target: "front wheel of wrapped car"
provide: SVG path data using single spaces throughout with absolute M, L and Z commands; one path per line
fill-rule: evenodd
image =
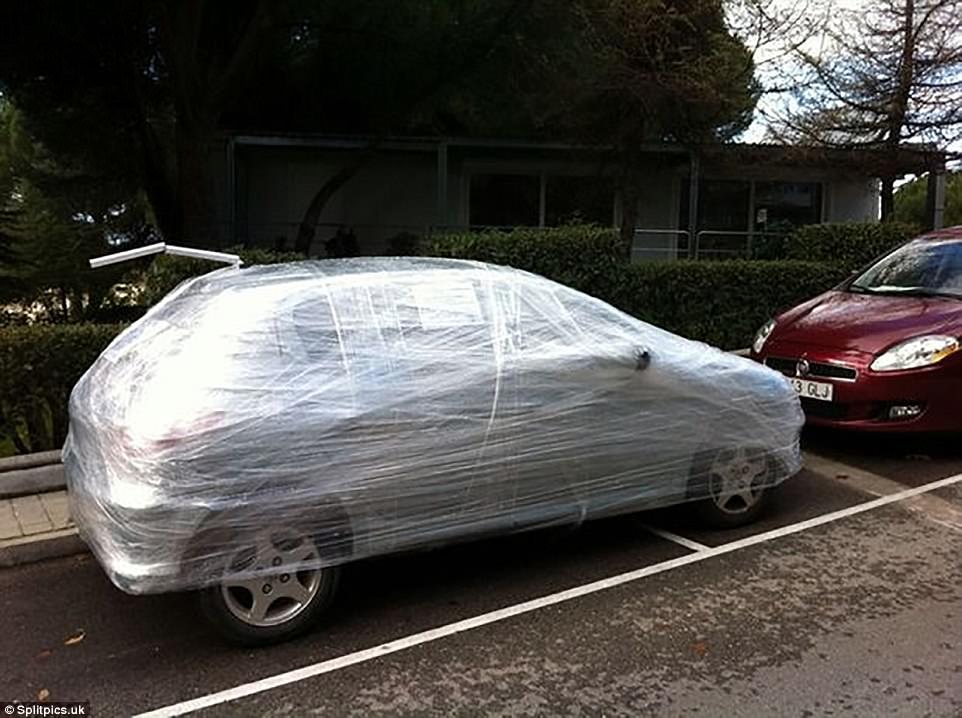
M 247 646 L 267 645 L 290 639 L 309 630 L 331 604 L 339 583 L 340 566 L 319 567 L 320 555 L 316 541 L 310 536 L 290 527 L 262 530 L 249 539 L 238 543 L 234 550 L 226 559 L 221 583 L 202 589 L 199 595 L 201 610 L 214 627 L 231 642 Z
M 691 486 L 696 487 L 693 496 L 705 497 L 695 503 L 694 508 L 701 521 L 714 528 L 734 528 L 754 522 L 765 510 L 771 495 L 776 468 L 776 464 L 770 455 L 760 450 L 744 448 L 734 448 L 705 453 L 696 460 L 692 469 Z

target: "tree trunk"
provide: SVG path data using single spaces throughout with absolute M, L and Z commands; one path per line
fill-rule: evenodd
M 904 0 L 902 38 L 902 43 L 897 77 L 898 81 L 889 111 L 886 143 L 889 159 L 894 162 L 897 158 L 908 112 L 909 102 L 915 75 L 914 63 L 915 49 L 915 11 L 914 0 Z M 882 176 L 881 205 L 881 218 L 883 222 L 892 220 L 894 213 L 894 175 Z
M 294 251 L 309 256 L 320 217 L 327 203 L 337 192 L 343 186 L 350 181 L 375 153 L 379 142 L 375 142 L 359 152 L 352 162 L 345 166 L 326 181 L 313 197 L 307 208 L 299 225 Z
M 58 293 L 61 313 L 63 322 L 69 322 L 70 318 L 68 296 L 66 286 L 60 285 Z
M 881 184 L 881 221 L 885 222 L 893 220 L 894 215 L 894 177 L 883 177 Z
M 620 236 L 626 260 L 631 261 L 638 214 L 638 207 L 639 195 L 633 177 L 629 176 L 622 187 L 621 217 Z
M 202 125 L 190 123 L 184 119 L 185 112 L 178 117 L 176 133 L 177 173 L 177 213 L 173 227 L 174 237 L 169 239 L 186 245 L 218 248 L 222 246 L 223 233 L 217 223 L 213 200 L 211 168 L 207 157 L 213 134 Z
M 143 78 L 134 48 L 133 37 L 119 38 L 118 45 L 119 51 L 124 53 L 129 70 L 120 79 L 123 90 L 120 94 L 120 100 L 126 103 L 134 120 L 140 155 L 144 191 L 152 212 L 154 221 L 162 236 L 166 238 L 176 233 L 178 210 L 176 196 L 176 177 L 168 148 L 164 144 L 150 120 L 142 87 Z M 133 10 L 127 6 L 121 6 L 126 10 Z
M 620 234 L 624 255 L 627 261 L 631 260 L 638 215 L 638 205 L 640 197 L 640 175 L 639 168 L 641 153 L 635 146 L 629 146 L 622 149 L 620 189 L 622 198 L 621 207 L 621 219 Z
M 152 211 L 154 220 L 163 237 L 168 240 L 179 233 L 180 223 L 178 218 L 180 214 L 176 194 L 176 182 L 167 159 L 167 154 L 152 128 L 144 120 L 138 131 L 140 138 L 144 185 L 144 191 Z

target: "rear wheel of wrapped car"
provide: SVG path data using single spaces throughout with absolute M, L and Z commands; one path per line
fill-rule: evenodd
M 233 642 L 248 646 L 265 645 L 289 639 L 308 630 L 319 618 L 332 601 L 339 582 L 340 566 L 323 566 L 317 538 L 296 528 L 278 527 L 264 529 L 236 543 L 233 551 L 226 554 L 221 582 L 200 591 L 200 604 L 205 615 L 220 633 Z
M 746 448 L 735 448 L 702 453 L 694 462 L 690 481 L 692 497 L 706 497 L 694 503 L 695 510 L 702 521 L 715 528 L 732 528 L 751 523 L 764 511 L 770 497 L 776 466 L 771 456 L 762 450 Z

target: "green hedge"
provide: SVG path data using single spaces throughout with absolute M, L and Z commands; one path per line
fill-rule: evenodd
M 785 239 L 781 255 L 786 259 L 824 262 L 849 271 L 857 269 L 920 233 L 916 225 L 898 222 L 876 223 L 856 223 L 852 222 L 801 226 Z
M 121 323 L 96 324 L 0 326 L 0 456 L 59 448 L 65 439 L 67 428 L 67 404 L 72 386 L 125 324 Z M 210 262 L 162 254 L 155 258 L 139 277 L 144 286 L 142 304 L 152 305 L 185 279 L 211 271 L 218 266 Z M 246 265 L 269 264 L 303 259 L 302 255 L 253 249 L 236 250 Z M 131 307 L 110 315 L 109 319 L 134 320 L 141 314 L 145 307 Z
M 0 327 L 0 455 L 48 450 L 60 447 L 66 435 L 68 398 L 74 384 L 121 329 L 124 325 L 98 324 L 40 325 Z
M 834 286 L 846 276 L 847 272 L 823 263 L 782 260 L 767 261 L 735 260 L 720 262 L 682 260 L 670 262 L 651 262 L 622 266 L 605 276 L 600 276 L 575 287 L 601 298 L 628 313 L 677 334 L 727 349 L 746 348 L 758 326 L 775 314 Z
M 617 230 L 590 225 L 576 225 L 549 229 L 520 228 L 510 231 L 467 232 L 437 235 L 425 239 L 419 246 L 419 253 L 424 256 L 467 258 L 515 267 L 554 278 L 605 272 L 614 267 L 624 264 L 625 253 Z
M 790 260 L 768 261 L 740 260 L 713 262 L 687 260 L 630 264 L 624 262 L 617 231 L 592 227 L 565 227 L 551 230 L 515 230 L 511 232 L 464 233 L 436 236 L 420 247 L 423 255 L 463 258 L 493 262 L 531 271 L 598 297 L 635 316 L 678 334 L 725 348 L 746 347 L 756 329 L 774 313 L 828 289 L 844 279 L 849 270 L 827 263 Z
M 152 306 L 183 281 L 189 278 L 210 272 L 222 266 L 210 261 L 171 255 L 160 255 L 154 258 L 143 274 L 143 293 L 140 300 L 145 306 Z M 301 260 L 305 257 L 299 253 L 287 252 L 279 252 L 261 249 L 232 248 L 226 251 L 238 254 L 241 258 L 244 266 L 281 263 Z

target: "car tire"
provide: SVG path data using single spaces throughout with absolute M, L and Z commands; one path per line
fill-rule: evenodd
M 727 529 L 739 527 L 754 522 L 765 512 L 771 498 L 773 480 L 777 465 L 770 455 L 761 450 L 745 448 L 714 450 L 700 454 L 693 463 L 689 483 L 689 497 L 696 499 L 692 507 L 701 522 L 712 528 Z
M 246 540 L 235 541 L 236 549 L 224 557 L 223 577 L 220 582 L 200 590 L 198 596 L 201 612 L 212 626 L 229 642 L 248 647 L 264 646 L 288 640 L 306 632 L 315 625 L 332 603 L 339 585 L 341 566 L 323 566 L 321 549 L 325 542 L 307 531 L 289 526 L 265 527 L 248 534 Z M 275 573 L 260 574 L 267 565 L 279 567 Z

